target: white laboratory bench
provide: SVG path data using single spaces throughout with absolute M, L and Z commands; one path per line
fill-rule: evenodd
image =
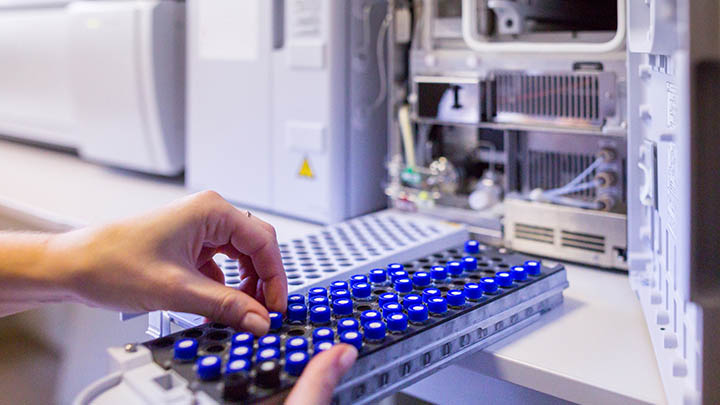
M 561 308 L 550 312 L 537 323 L 482 351 L 461 360 L 446 369 L 407 389 L 409 393 L 434 402 L 457 403 L 464 398 L 482 398 L 483 389 L 473 382 L 489 378 L 505 381 L 572 402 L 594 404 L 617 403 L 646 403 L 661 404 L 666 402 L 652 347 L 640 306 L 631 290 L 625 273 L 592 269 L 568 264 L 569 289 L 564 292 L 565 302 Z M 180 180 L 170 180 L 107 168 L 82 161 L 73 155 L 0 140 L 0 215 L 35 229 L 57 230 L 109 221 L 142 212 L 189 194 Z M 253 211 L 277 228 L 281 240 L 316 229 L 318 225 Z

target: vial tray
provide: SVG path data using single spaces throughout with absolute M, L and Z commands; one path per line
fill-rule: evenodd
M 300 237 L 280 241 L 279 246 L 288 280 L 289 293 L 304 293 L 315 284 L 348 278 L 350 275 L 367 272 L 369 268 L 378 267 L 393 262 L 405 262 L 429 252 L 461 244 L 467 239 L 468 233 L 463 226 L 418 215 L 390 209 L 324 227 L 319 230 Z M 193 327 L 204 323 L 204 318 L 198 315 L 166 311 L 151 312 L 148 333 L 153 337 L 160 337 L 169 334 L 171 321 L 183 328 Z M 215 260 L 223 272 L 227 286 L 236 287 L 240 285 L 239 263 L 222 255 L 216 255 Z
M 172 370 L 187 383 L 189 391 L 201 396 L 204 403 L 279 403 L 287 396 L 304 364 L 315 354 L 341 341 L 356 345 L 360 350 L 358 361 L 337 387 L 333 399 L 335 404 L 364 403 L 377 400 L 439 369 L 458 356 L 481 349 L 536 320 L 544 313 L 562 303 L 562 290 L 568 286 L 564 267 L 560 265 L 550 268 L 528 257 L 502 249 L 496 249 L 470 241 L 464 246 L 447 249 L 400 264 L 396 264 L 345 280 L 318 284 L 308 292 L 308 296 L 290 295 L 287 315 L 272 314 L 273 324 L 268 336 L 258 337 L 236 332 L 222 324 L 209 323 L 144 343 L 151 353 L 155 363 L 165 370 Z

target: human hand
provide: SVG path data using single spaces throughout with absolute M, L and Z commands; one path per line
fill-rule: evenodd
M 353 346 L 345 344 L 338 344 L 314 357 L 308 364 L 284 403 L 290 405 L 302 405 L 306 404 L 325 405 L 330 403 L 334 389 L 342 377 L 353 365 L 358 355 L 358 351 Z
M 65 270 L 57 272 L 58 281 L 74 299 L 85 303 L 125 311 L 150 311 L 163 309 L 200 314 L 219 322 L 260 335 L 265 334 L 269 328 L 268 310 L 284 312 L 287 304 L 287 280 L 284 272 L 274 228 L 256 217 L 235 208 L 214 192 L 202 192 L 177 201 L 165 207 L 145 215 L 104 226 L 84 229 L 52 237 L 48 243 L 49 256 Z M 239 291 L 225 286 L 223 274 L 212 258 L 217 252 L 239 260 L 241 281 Z

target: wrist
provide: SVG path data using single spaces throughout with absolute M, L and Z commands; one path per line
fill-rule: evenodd
M 92 268 L 91 258 L 88 252 L 92 251 L 89 235 L 84 231 L 74 231 L 66 233 L 49 235 L 44 245 L 43 260 L 40 265 L 43 272 L 42 281 L 57 294 L 61 295 L 64 299 L 77 300 L 85 273 Z

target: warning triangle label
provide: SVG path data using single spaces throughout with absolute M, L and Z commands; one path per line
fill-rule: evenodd
M 300 169 L 298 174 L 301 177 L 311 178 L 310 179 L 314 178 L 314 175 L 309 163 L 309 159 L 308 158 L 304 158 Z

